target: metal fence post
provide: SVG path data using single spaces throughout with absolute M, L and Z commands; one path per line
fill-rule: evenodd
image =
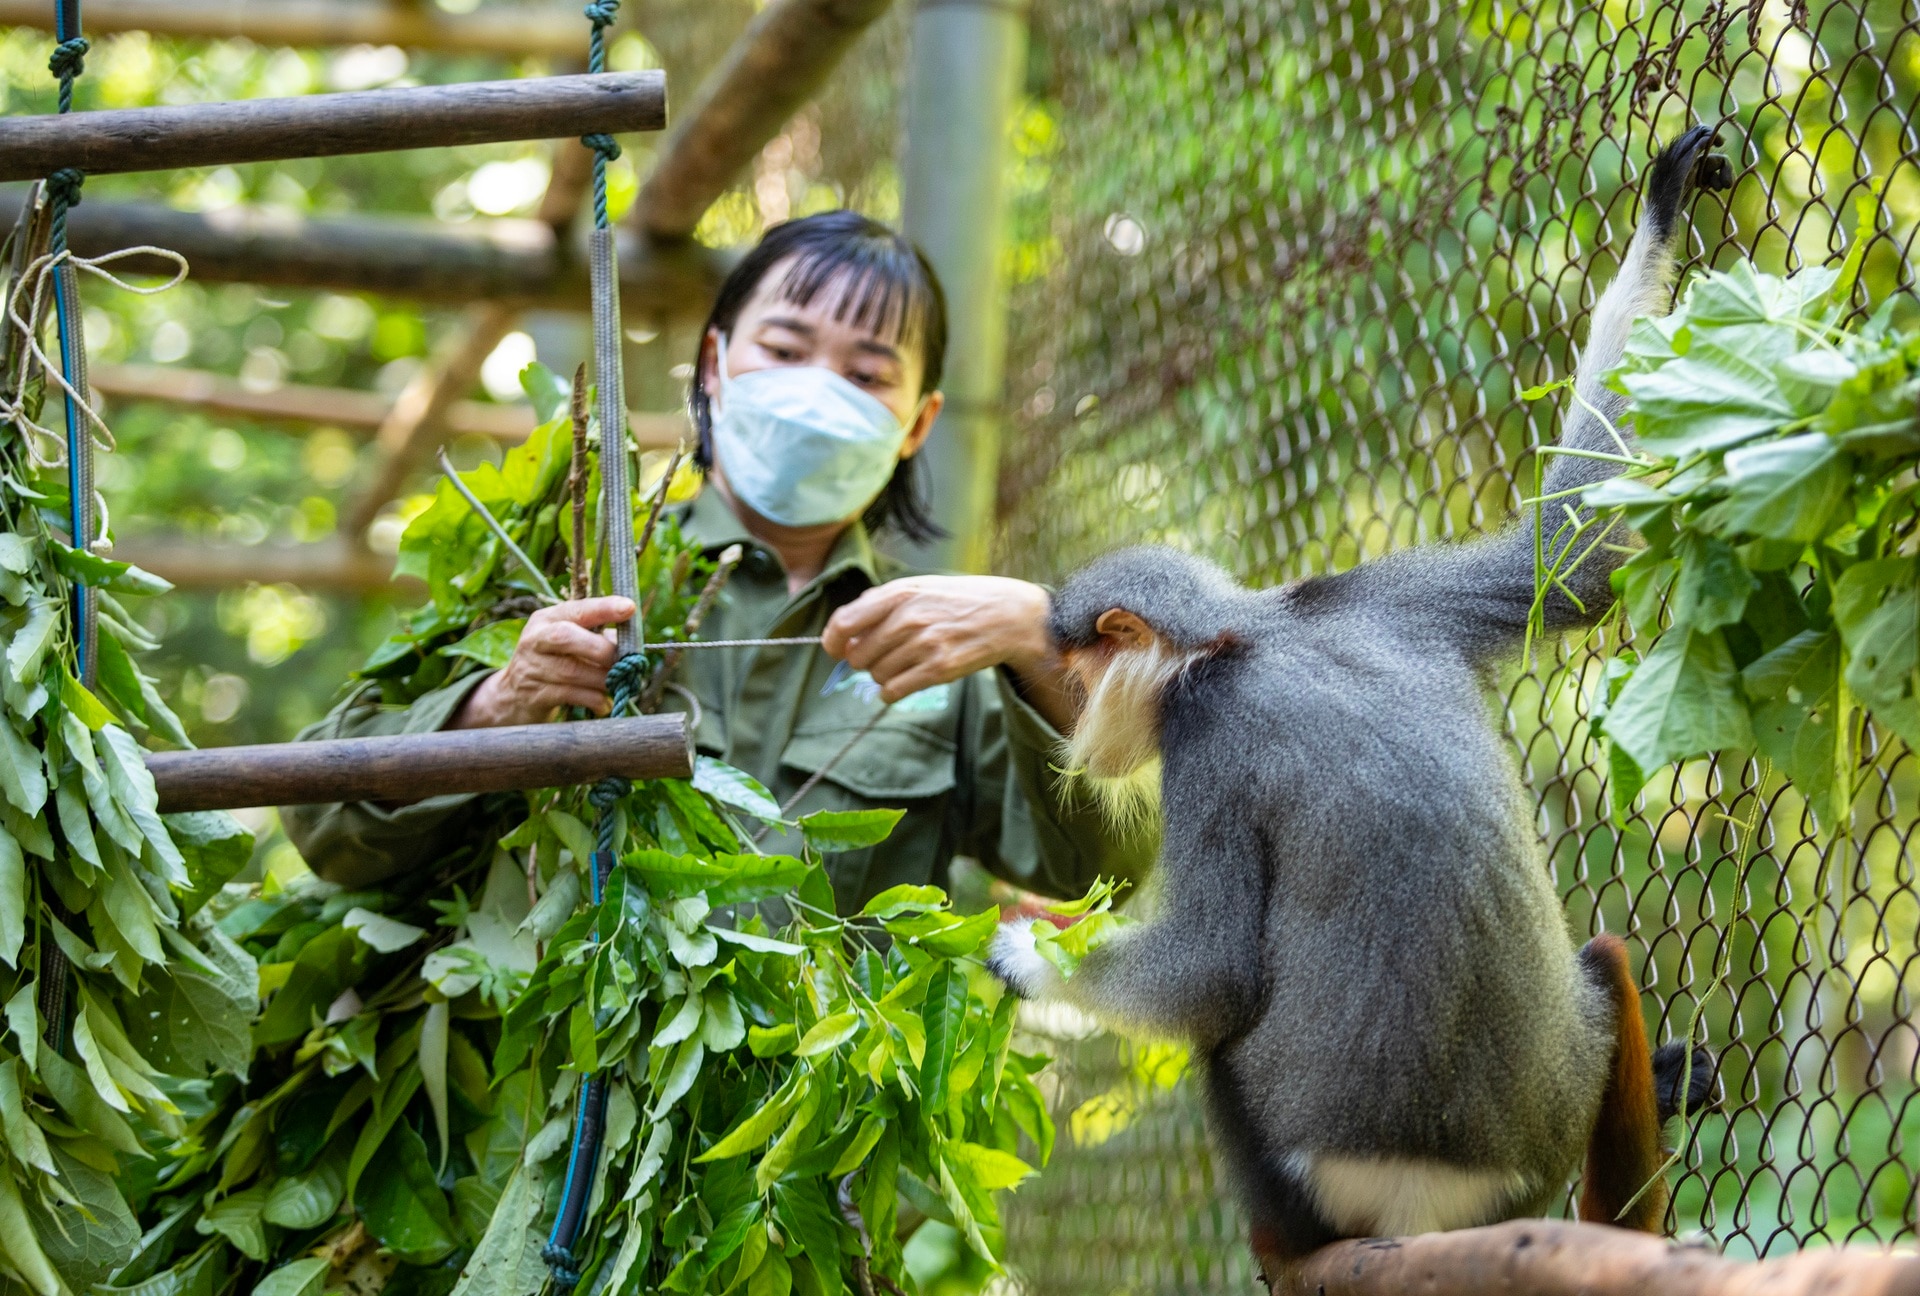
M 1022 0 L 921 0 L 914 15 L 907 140 L 902 180 L 904 229 L 928 255 L 940 277 L 948 299 L 949 337 L 943 386 L 947 403 L 923 455 L 935 518 L 951 535 L 912 553 L 913 560 L 931 567 L 965 571 L 985 570 L 991 547 L 1005 361 L 1006 297 L 1000 262 L 1006 224 L 1003 184 L 1008 123 L 1024 72 L 1028 16 Z

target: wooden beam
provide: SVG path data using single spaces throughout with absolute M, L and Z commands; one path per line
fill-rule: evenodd
M 146 757 L 162 813 L 367 800 L 408 803 L 436 796 L 535 789 L 594 782 L 605 777 L 644 779 L 692 777 L 692 734 L 684 715 L 673 713 L 615 719 L 152 753 Z
M 230 377 L 200 370 L 154 365 L 121 364 L 90 366 L 89 381 L 94 390 L 106 398 L 126 402 L 151 401 L 264 422 L 334 427 L 363 435 L 378 428 L 395 405 L 392 398 L 375 392 L 289 383 L 259 391 Z M 531 406 L 464 400 L 454 402 L 444 417 L 448 435 L 482 437 L 515 445 L 529 436 L 535 424 Z M 629 412 L 635 442 L 643 449 L 672 449 L 691 435 L 684 412 Z
M 85 23 L 89 36 L 138 31 L 174 37 L 241 38 L 258 44 L 287 46 L 392 45 L 423 50 L 522 57 L 567 58 L 580 56 L 586 45 L 586 27 L 577 5 L 496 6 L 457 16 L 429 6 L 399 6 L 379 0 L 86 0 Z M 53 7 L 44 0 L 0 0 L 0 25 L 52 31 Z
M 1290 1267 L 1268 1271 L 1275 1296 L 1480 1296 L 1495 1292 L 1506 1296 L 1920 1296 L 1920 1258 L 1865 1248 L 1824 1248 L 1757 1262 L 1731 1260 L 1708 1248 L 1678 1246 L 1651 1235 L 1599 1225 L 1525 1219 L 1482 1228 L 1409 1237 L 1365 1239 L 1332 1244 Z
M 643 186 L 628 223 L 652 239 L 669 242 L 688 238 L 703 214 L 786 123 L 815 94 L 853 43 L 887 9 L 889 0 L 775 0 L 754 18 L 675 120 L 660 149 L 659 160 Z
M 335 540 L 305 544 L 220 545 L 168 537 L 135 537 L 115 542 L 114 557 L 156 574 L 179 588 L 220 590 L 256 584 L 292 584 L 306 589 L 358 594 L 392 588 L 422 589 L 416 582 L 397 582 L 392 574 L 393 558 Z
M 474 307 L 446 344 L 406 385 L 374 436 L 374 461 L 366 485 L 346 511 L 340 527 L 349 539 L 361 538 L 383 508 L 399 494 L 406 481 L 429 450 L 445 437 L 445 415 L 478 379 L 482 364 L 518 320 L 518 311 L 512 307 L 495 303 Z
M 587 310 L 589 302 L 584 256 L 542 221 L 527 219 L 479 220 L 451 226 L 409 217 L 310 217 L 275 209 L 239 206 L 206 212 L 179 211 L 157 204 L 88 200 L 69 213 L 69 240 L 75 252 L 88 257 L 143 244 L 169 248 L 187 257 L 195 280 L 368 293 L 442 305 L 504 300 L 527 308 Z M 738 256 L 689 241 L 657 247 L 623 230 L 620 249 L 622 305 L 629 318 L 650 321 L 704 318 L 721 280 Z M 172 264 L 157 258 L 130 258 L 115 265 L 118 273 L 172 275 Z M 26 192 L 0 192 L 0 227 L 12 227 Z
M 658 130 L 665 122 L 665 78 L 659 70 L 627 73 L 581 74 L 146 108 L 106 110 L 0 119 L 0 181 L 38 179 L 61 167 L 76 167 L 90 174 L 162 170 L 574 136 Z

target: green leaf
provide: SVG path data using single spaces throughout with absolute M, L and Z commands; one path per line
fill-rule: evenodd
M 41 1032 L 37 1009 L 38 980 L 30 980 L 19 988 L 7 1002 L 5 1008 L 6 1019 L 28 1071 L 38 1073 L 37 1053 Z
M 539 1176 L 523 1165 L 516 1165 L 500 1196 L 489 1223 L 453 1290 L 453 1296 L 525 1296 L 539 1290 L 548 1273 L 540 1255 L 542 1239 L 532 1226 L 541 1202 L 538 1193 Z
M 1793 410 L 1773 381 L 1758 385 L 1704 361 L 1681 357 L 1649 373 L 1623 375 L 1620 382 L 1632 400 L 1636 434 L 1643 449 L 1660 456 L 1683 457 L 1700 452 L 1724 449 L 1775 430 L 1793 418 Z
M 904 815 L 904 810 L 877 808 L 851 811 L 819 811 L 802 817 L 799 822 L 808 845 L 823 855 L 872 846 L 886 839 Z
M 265 1262 L 269 1254 L 262 1213 L 270 1191 L 265 1185 L 256 1185 L 243 1191 L 229 1195 L 208 1208 L 196 1225 L 197 1231 L 205 1235 L 218 1234 L 227 1238 L 234 1246 L 251 1259 Z
M 693 787 L 721 803 L 765 821 L 778 821 L 781 817 L 779 804 L 769 791 L 751 775 L 713 757 L 698 755 L 695 760 Z
M 169 582 L 128 563 L 116 561 L 70 547 L 56 540 L 48 540 L 44 542 L 53 555 L 56 568 L 70 581 L 82 583 L 91 588 L 126 593 L 151 595 L 169 592 L 173 587 Z
M 877 1113 L 868 1113 L 858 1132 L 829 1173 L 829 1178 L 837 1180 L 859 1168 L 878 1142 L 885 1129 L 885 1123 Z
M 979 1144 L 954 1139 L 944 1146 L 943 1154 L 959 1171 L 963 1171 L 980 1188 L 991 1191 L 1015 1187 L 1035 1172 L 1033 1168 L 1012 1154 Z
M 283 987 L 276 993 L 255 1028 L 256 1040 L 264 1046 L 285 1043 L 308 1033 L 317 1017 L 345 990 L 356 982 L 362 970 L 368 947 L 342 926 L 328 929 L 306 943 L 295 960 Z
M 1730 451 L 1724 459 L 1726 476 L 1732 487 L 1729 497 L 1711 510 L 1705 522 L 1724 532 L 1808 543 L 1820 538 L 1835 523 L 1845 503 L 1852 476 L 1850 462 L 1824 433 L 1811 432 Z
M 42 1248 L 20 1197 L 13 1174 L 0 1174 L 0 1245 L 11 1267 L 41 1296 L 62 1296 L 67 1290 Z
M 13 806 L 27 816 L 38 816 L 45 805 L 49 790 L 41 755 L 15 727 L 13 716 L 0 717 L 0 791 Z
M 1757 748 L 1790 778 L 1809 803 L 1821 808 L 1833 781 L 1840 658 L 1839 639 L 1833 631 L 1799 633 L 1746 667 L 1741 676 L 1751 702 L 1753 726 Z
M 692 1088 L 699 1075 L 705 1056 L 704 1044 L 696 1037 L 683 1042 L 662 1074 L 654 1096 L 654 1103 L 648 1114 L 649 1121 L 659 1121 L 673 1105 Z
M 511 658 L 526 624 L 525 617 L 494 622 L 474 631 L 458 641 L 439 650 L 442 656 L 471 659 L 495 670 L 505 667 Z
M 886 889 L 868 901 L 860 912 L 860 916 L 890 919 L 905 913 L 944 909 L 948 902 L 948 896 L 941 888 L 927 885 L 901 884 Z
M 519 382 L 533 406 L 537 422 L 544 424 L 569 412 L 571 399 L 571 384 L 544 364 L 534 361 L 526 365 L 519 374 Z
M 329 1261 L 323 1258 L 303 1258 L 284 1265 L 270 1273 L 253 1288 L 253 1296 L 320 1296 L 330 1269 Z
M 1738 676 L 1721 631 L 1701 632 L 1677 628 L 1660 640 L 1621 690 L 1606 717 L 1607 734 L 1644 770 L 1722 748 L 1750 746 L 1753 738 L 1748 713 L 1739 692 Z
M 61 603 L 52 598 L 36 598 L 28 606 L 27 620 L 9 641 L 6 650 L 7 668 L 14 682 L 20 684 L 39 678 L 47 651 L 54 641 L 54 633 L 60 622 Z
M 254 844 L 253 835 L 239 819 L 224 811 L 197 811 L 163 815 L 165 828 L 181 852 L 188 880 L 179 897 L 182 918 L 192 916 L 250 861 Z
M 995 906 L 939 930 L 920 937 L 914 942 L 917 947 L 947 958 L 960 958 L 974 953 L 993 934 L 999 923 L 999 909 Z
M 708 931 L 719 940 L 758 952 L 770 953 L 793 957 L 805 953 L 804 946 L 759 935 L 720 927 L 710 927 Z
M 305 1174 L 284 1177 L 273 1184 L 263 1208 L 262 1217 L 266 1222 L 293 1229 L 318 1229 L 338 1212 L 344 1193 L 344 1158 L 336 1154 L 321 1157 Z
M 0 829 L 0 960 L 15 968 L 24 939 L 27 892 L 26 864 L 19 843 L 5 829 Z
M 850 1040 L 860 1027 L 861 1019 L 858 1013 L 849 1010 L 832 1014 L 819 1020 L 801 1039 L 795 1051 L 798 1057 L 810 1057 L 829 1052 Z
M 395 920 L 356 906 L 342 917 L 342 927 L 372 949 L 382 953 L 392 953 L 414 944 L 427 934 L 425 929 Z
M 811 1095 L 813 1082 L 812 1074 L 803 1070 L 794 1072 L 787 1082 L 759 1107 L 741 1120 L 708 1151 L 695 1158 L 696 1163 L 713 1162 L 747 1154 L 757 1149 L 772 1138 L 804 1095 Z
M 395 1124 L 359 1180 L 354 1203 L 369 1232 L 407 1264 L 433 1265 L 453 1251 L 459 1242 L 445 1195 L 438 1186 L 422 1138 L 404 1121 Z
M 1739 622 L 1749 597 L 1758 584 L 1730 545 L 1716 538 L 1691 531 L 1683 534 L 1676 548 L 1681 567 L 1673 598 L 1674 623 L 1696 630 L 1708 631 Z
M 116 722 L 113 714 L 96 696 L 62 667 L 60 697 L 63 706 L 83 723 L 89 730 L 98 730 Z
M 747 1041 L 752 1055 L 763 1058 L 778 1056 L 792 1049 L 797 1041 L 797 1030 L 793 1023 L 780 1023 L 772 1027 L 752 1026 L 748 1032 Z
M 809 1084 L 801 1097 L 785 1130 L 755 1168 L 754 1182 L 757 1190 L 762 1193 L 767 1192 L 786 1170 L 800 1150 L 820 1104 L 820 1095 L 818 1089 Z
M 429 1003 L 422 1018 L 418 1058 L 424 1087 L 434 1119 L 439 1151 L 439 1164 L 435 1171 L 436 1179 L 445 1166 L 450 1149 L 447 1067 L 449 1050 L 450 1005 L 444 999 Z
M 968 988 L 966 975 L 954 962 L 943 960 L 932 971 L 921 1010 L 925 1031 L 926 1046 L 920 1076 L 924 1108 L 929 1114 L 944 1111 L 947 1105 L 951 1072 L 960 1050 L 960 1041 L 967 1015 Z
M 1848 685 L 1864 705 L 1911 744 L 1920 744 L 1920 621 L 1920 559 L 1895 557 L 1857 563 L 1847 569 L 1834 588 L 1833 617 L 1850 656 L 1845 672 Z

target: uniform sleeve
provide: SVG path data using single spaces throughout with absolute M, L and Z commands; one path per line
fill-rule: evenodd
M 1156 841 L 1151 832 L 1116 833 L 1089 799 L 1054 767 L 1061 735 L 1021 695 L 1004 668 L 974 682 L 982 701 L 969 721 L 956 790 L 962 796 L 962 853 L 972 854 L 992 873 L 1021 887 L 1060 899 L 1082 895 L 1098 876 L 1142 881 L 1155 857 Z
M 368 885 L 443 857 L 472 826 L 472 816 L 460 813 L 476 799 L 472 794 L 454 794 L 396 807 L 368 801 L 331 803 L 281 807 L 279 813 L 285 832 L 311 868 L 324 879 L 352 888 Z M 297 733 L 296 741 L 434 732 L 440 730 L 488 673 L 480 670 L 426 694 L 406 708 L 384 706 L 370 700 L 365 689 L 347 697 L 324 718 Z

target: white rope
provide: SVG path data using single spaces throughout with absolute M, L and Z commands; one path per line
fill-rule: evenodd
M 42 348 L 39 335 L 51 297 L 48 284 L 63 262 L 102 279 L 117 288 L 143 296 L 164 292 L 184 281 L 190 269 L 184 256 L 172 250 L 151 245 L 138 245 L 88 258 L 67 251 L 43 254 L 31 261 L 7 295 L 5 324 L 23 340 L 19 370 L 10 386 L 17 395 L 10 400 L 0 391 L 0 420 L 10 421 L 24 431 L 30 459 L 38 468 L 62 467 L 66 461 L 66 437 L 34 421 L 27 412 L 26 391 L 36 366 L 84 415 L 99 446 L 110 451 L 115 441 L 87 394 L 78 393 L 66 379 L 59 364 Z M 130 283 L 103 267 L 118 261 L 144 254 L 170 260 L 178 269 L 164 284 L 145 286 Z M 105 508 L 97 490 L 93 493 L 101 511 L 101 534 L 105 535 Z M 40 440 L 54 445 L 54 454 L 43 454 Z M 25 317 L 20 313 L 23 297 L 29 301 Z

